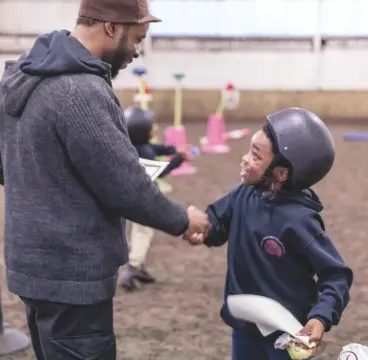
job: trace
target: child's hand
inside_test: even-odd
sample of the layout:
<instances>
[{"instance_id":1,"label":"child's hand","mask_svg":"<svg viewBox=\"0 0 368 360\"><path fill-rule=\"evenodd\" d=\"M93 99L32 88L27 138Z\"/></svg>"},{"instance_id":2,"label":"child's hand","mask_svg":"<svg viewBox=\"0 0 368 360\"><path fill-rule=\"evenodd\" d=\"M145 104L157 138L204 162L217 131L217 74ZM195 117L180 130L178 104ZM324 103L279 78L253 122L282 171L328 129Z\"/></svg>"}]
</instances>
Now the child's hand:
<instances>
[{"instance_id":1,"label":"child's hand","mask_svg":"<svg viewBox=\"0 0 368 360\"><path fill-rule=\"evenodd\" d=\"M200 210L193 206L189 206L187 210L189 221L189 225L187 231L183 234L183 239L188 241L192 244L195 245L199 244L202 237L202 243L209 232L211 225L210 221L209 223L208 215L204 212ZM202 234L201 238L198 234Z\"/></svg>"},{"instance_id":2,"label":"child's hand","mask_svg":"<svg viewBox=\"0 0 368 360\"><path fill-rule=\"evenodd\" d=\"M312 319L307 322L307 323L304 328L300 331L300 335L308 336L310 342L315 342L317 346L313 348L312 357L315 357L317 354L322 341L322 340L325 330L324 324L319 320L317 319Z\"/></svg>"},{"instance_id":3,"label":"child's hand","mask_svg":"<svg viewBox=\"0 0 368 360\"><path fill-rule=\"evenodd\" d=\"M188 240L191 245L200 245L204 243L205 238L203 233L199 234L200 233L195 233L191 235Z\"/></svg>"},{"instance_id":4,"label":"child's hand","mask_svg":"<svg viewBox=\"0 0 368 360\"><path fill-rule=\"evenodd\" d=\"M183 158L184 160L188 161L189 159L189 157L186 151L182 150L178 150L176 151L176 155L177 155Z\"/></svg>"}]
</instances>

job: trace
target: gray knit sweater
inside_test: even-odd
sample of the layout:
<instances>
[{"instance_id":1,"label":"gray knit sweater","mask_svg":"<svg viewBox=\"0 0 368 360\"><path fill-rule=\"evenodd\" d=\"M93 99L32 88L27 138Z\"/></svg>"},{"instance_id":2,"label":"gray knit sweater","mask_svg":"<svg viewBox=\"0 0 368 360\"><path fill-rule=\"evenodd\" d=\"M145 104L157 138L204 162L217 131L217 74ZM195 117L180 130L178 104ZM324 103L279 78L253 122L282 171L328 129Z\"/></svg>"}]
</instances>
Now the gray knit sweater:
<instances>
[{"instance_id":1,"label":"gray knit sweater","mask_svg":"<svg viewBox=\"0 0 368 360\"><path fill-rule=\"evenodd\" d=\"M8 286L10 291L18 295L30 298L75 304L90 304L114 297L118 267L127 261L128 253L125 236L125 218L176 235L181 235L189 225L185 208L163 196L138 163L138 156L128 137L124 116L110 83L109 66L91 55L78 41L63 31L45 35L37 40L32 50L18 61L8 62L0 86L0 147L5 186L5 257Z\"/></svg>"}]
</instances>

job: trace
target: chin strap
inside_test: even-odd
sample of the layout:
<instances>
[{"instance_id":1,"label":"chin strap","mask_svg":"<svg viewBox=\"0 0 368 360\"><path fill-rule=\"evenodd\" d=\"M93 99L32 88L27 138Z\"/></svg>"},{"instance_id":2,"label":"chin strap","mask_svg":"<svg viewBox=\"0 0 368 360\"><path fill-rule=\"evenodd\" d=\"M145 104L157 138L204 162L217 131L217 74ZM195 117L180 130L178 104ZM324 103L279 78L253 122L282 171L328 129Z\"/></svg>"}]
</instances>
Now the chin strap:
<instances>
[{"instance_id":1,"label":"chin strap","mask_svg":"<svg viewBox=\"0 0 368 360\"><path fill-rule=\"evenodd\" d=\"M273 173L273 169L275 168L282 157L279 153L274 158L269 166L265 171L258 183L256 185L259 189L264 190L270 190L270 188L272 192L274 192L275 178Z\"/></svg>"}]
</instances>

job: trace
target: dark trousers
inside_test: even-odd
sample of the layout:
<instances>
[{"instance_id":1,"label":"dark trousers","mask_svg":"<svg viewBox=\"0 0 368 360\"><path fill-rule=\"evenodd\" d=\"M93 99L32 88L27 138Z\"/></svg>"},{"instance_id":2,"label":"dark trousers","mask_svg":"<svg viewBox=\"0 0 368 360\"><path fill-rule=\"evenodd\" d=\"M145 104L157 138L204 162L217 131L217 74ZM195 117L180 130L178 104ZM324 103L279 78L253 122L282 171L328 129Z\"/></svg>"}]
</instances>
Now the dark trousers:
<instances>
[{"instance_id":1,"label":"dark trousers","mask_svg":"<svg viewBox=\"0 0 368 360\"><path fill-rule=\"evenodd\" d=\"M105 301L97 304L86 306L80 306L57 303L21 298L25 305L26 313L33 346L37 360L83 360L87 359L96 360L116 360L116 347L115 336L113 326L113 304L112 300Z\"/></svg>"},{"instance_id":2,"label":"dark trousers","mask_svg":"<svg viewBox=\"0 0 368 360\"><path fill-rule=\"evenodd\" d=\"M280 334L271 335L267 337L263 337L255 335L253 336L241 331L233 330L232 337L232 360L291 360L286 350L279 350L274 348L274 343Z\"/></svg>"}]
</instances>

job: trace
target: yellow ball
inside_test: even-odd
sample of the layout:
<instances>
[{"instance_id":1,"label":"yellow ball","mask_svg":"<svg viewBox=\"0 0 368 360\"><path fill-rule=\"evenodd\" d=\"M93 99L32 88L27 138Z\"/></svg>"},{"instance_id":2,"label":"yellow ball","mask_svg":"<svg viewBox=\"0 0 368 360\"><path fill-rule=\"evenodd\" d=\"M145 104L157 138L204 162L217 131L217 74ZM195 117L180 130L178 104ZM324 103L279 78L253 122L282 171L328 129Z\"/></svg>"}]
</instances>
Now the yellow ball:
<instances>
[{"instance_id":1,"label":"yellow ball","mask_svg":"<svg viewBox=\"0 0 368 360\"><path fill-rule=\"evenodd\" d=\"M292 360L301 360L308 359L311 357L312 353L312 349L304 349L300 347L291 346L287 348L288 353Z\"/></svg>"}]
</instances>

